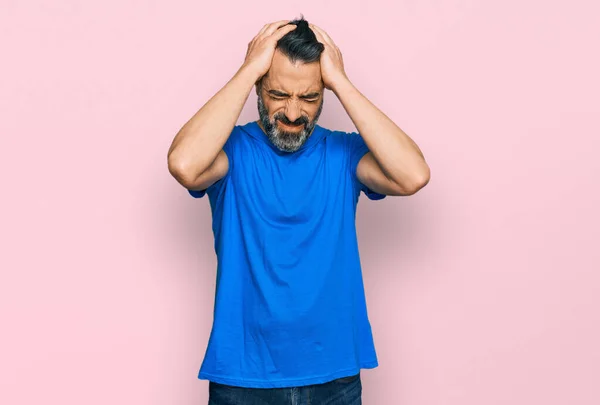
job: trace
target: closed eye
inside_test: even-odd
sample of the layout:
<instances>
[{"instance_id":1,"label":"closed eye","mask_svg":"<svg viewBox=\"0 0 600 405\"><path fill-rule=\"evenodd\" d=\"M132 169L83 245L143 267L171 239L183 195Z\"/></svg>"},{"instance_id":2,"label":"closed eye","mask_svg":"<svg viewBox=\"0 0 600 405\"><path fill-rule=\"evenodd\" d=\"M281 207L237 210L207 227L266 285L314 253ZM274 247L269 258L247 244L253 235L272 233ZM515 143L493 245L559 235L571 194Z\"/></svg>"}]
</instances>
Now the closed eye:
<instances>
[{"instance_id":1,"label":"closed eye","mask_svg":"<svg viewBox=\"0 0 600 405\"><path fill-rule=\"evenodd\" d=\"M289 97L280 96L276 96L272 94L269 94L269 95L271 99L279 101L287 99ZM307 98L303 98L301 97L302 100L310 103L314 103L318 101L319 99L318 97L309 99Z\"/></svg>"}]
</instances>

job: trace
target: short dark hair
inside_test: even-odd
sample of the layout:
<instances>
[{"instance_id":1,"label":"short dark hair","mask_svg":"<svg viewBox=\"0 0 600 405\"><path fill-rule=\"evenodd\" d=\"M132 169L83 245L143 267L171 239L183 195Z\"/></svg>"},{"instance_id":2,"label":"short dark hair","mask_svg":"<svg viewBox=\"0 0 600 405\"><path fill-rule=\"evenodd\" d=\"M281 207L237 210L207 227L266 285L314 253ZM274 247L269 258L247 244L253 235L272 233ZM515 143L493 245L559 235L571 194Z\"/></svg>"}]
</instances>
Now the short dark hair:
<instances>
[{"instance_id":1,"label":"short dark hair","mask_svg":"<svg viewBox=\"0 0 600 405\"><path fill-rule=\"evenodd\" d=\"M292 63L300 62L307 63L316 62L320 60L320 56L324 49L324 45L319 42L307 22L302 15L300 19L292 20L287 24L295 24L297 27L277 41L276 49L280 50L283 54L287 56Z\"/></svg>"}]
</instances>

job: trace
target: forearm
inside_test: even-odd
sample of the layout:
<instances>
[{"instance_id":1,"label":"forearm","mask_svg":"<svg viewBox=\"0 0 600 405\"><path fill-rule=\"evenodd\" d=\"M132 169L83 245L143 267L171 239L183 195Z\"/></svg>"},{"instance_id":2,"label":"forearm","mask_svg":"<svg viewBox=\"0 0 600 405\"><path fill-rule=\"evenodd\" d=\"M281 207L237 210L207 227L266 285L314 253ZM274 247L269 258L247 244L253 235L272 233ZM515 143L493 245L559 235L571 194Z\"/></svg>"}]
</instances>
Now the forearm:
<instances>
[{"instance_id":1,"label":"forearm","mask_svg":"<svg viewBox=\"0 0 600 405\"><path fill-rule=\"evenodd\" d=\"M415 184L421 184L427 181L429 177L429 168L422 153L416 143L391 120L363 95L358 90L348 79L342 78L331 88L337 96L383 172L390 180L402 187L411 187Z\"/></svg>"},{"instance_id":2,"label":"forearm","mask_svg":"<svg viewBox=\"0 0 600 405\"><path fill-rule=\"evenodd\" d=\"M180 177L193 181L209 167L222 149L230 135L238 119L244 105L258 77L252 70L242 66L228 83L218 92L182 127L173 140L168 153L168 163L170 172L177 172Z\"/></svg>"}]
</instances>

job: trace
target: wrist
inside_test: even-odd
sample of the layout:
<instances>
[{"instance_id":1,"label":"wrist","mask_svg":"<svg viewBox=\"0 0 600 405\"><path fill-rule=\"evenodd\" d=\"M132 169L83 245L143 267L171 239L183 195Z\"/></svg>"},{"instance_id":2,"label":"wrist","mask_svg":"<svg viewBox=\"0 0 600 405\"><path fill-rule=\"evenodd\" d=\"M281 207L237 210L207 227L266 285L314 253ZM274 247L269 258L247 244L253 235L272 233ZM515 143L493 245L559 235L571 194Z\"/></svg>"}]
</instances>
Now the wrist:
<instances>
[{"instance_id":1,"label":"wrist","mask_svg":"<svg viewBox=\"0 0 600 405\"><path fill-rule=\"evenodd\" d=\"M243 64L236 73L236 76L243 78L245 80L251 81L254 84L259 80L262 75L255 69L250 65Z\"/></svg>"},{"instance_id":2,"label":"wrist","mask_svg":"<svg viewBox=\"0 0 600 405\"><path fill-rule=\"evenodd\" d=\"M353 85L350 81L347 76L343 75L340 75L340 76L331 81L330 86L332 91L339 97L339 94L353 87Z\"/></svg>"}]
</instances>

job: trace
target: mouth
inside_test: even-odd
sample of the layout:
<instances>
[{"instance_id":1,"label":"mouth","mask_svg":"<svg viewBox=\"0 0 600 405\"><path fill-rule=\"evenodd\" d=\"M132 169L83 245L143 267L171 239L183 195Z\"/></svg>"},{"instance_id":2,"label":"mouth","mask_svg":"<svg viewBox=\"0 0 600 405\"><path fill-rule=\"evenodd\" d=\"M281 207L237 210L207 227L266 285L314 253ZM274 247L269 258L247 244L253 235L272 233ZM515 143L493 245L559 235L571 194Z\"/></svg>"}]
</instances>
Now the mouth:
<instances>
[{"instance_id":1,"label":"mouth","mask_svg":"<svg viewBox=\"0 0 600 405\"><path fill-rule=\"evenodd\" d=\"M302 123L298 125L288 125L279 120L277 120L280 125L285 129L294 131L300 129L305 125Z\"/></svg>"}]
</instances>

